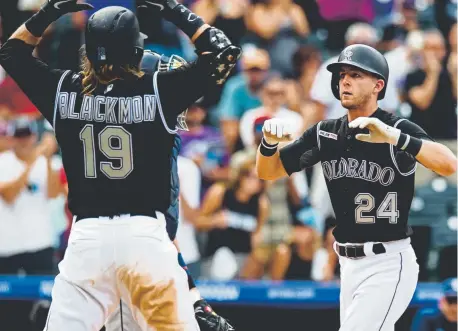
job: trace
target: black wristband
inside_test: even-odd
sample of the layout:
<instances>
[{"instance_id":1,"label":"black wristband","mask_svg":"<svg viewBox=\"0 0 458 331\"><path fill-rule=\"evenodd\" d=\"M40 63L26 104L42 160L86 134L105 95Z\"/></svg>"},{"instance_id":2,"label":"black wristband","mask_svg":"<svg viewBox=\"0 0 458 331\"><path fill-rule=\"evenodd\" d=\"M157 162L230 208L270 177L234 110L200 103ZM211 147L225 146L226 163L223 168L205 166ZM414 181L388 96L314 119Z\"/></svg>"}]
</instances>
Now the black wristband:
<instances>
[{"instance_id":1,"label":"black wristband","mask_svg":"<svg viewBox=\"0 0 458 331\"><path fill-rule=\"evenodd\" d=\"M260 153L264 156L268 157L273 156L276 152L278 147L278 143L277 143L273 145L267 143L264 138L262 138L260 146Z\"/></svg>"},{"instance_id":2,"label":"black wristband","mask_svg":"<svg viewBox=\"0 0 458 331\"><path fill-rule=\"evenodd\" d=\"M41 10L36 13L25 22L25 26L30 33L36 37L41 37L44 32L47 28L55 19L55 18L49 16L46 12L41 9Z\"/></svg>"},{"instance_id":3,"label":"black wristband","mask_svg":"<svg viewBox=\"0 0 458 331\"><path fill-rule=\"evenodd\" d=\"M170 10L166 11L165 18L176 25L180 29L190 38L192 38L199 28L205 24L202 18L198 16L188 9L188 8L181 4Z\"/></svg>"},{"instance_id":4,"label":"black wristband","mask_svg":"<svg viewBox=\"0 0 458 331\"><path fill-rule=\"evenodd\" d=\"M399 149L405 151L410 154L414 156L416 156L419 152L423 143L422 140L411 136L407 134L401 133L396 146Z\"/></svg>"}]
</instances>

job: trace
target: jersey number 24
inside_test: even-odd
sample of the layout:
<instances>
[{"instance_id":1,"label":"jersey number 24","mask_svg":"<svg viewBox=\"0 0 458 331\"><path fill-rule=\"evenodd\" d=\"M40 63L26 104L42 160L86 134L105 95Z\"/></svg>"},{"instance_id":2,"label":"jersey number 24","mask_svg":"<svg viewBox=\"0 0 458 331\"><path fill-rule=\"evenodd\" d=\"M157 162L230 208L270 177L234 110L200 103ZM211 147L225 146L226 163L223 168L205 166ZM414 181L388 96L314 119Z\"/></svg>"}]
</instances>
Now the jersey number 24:
<instances>
[{"instance_id":1,"label":"jersey number 24","mask_svg":"<svg viewBox=\"0 0 458 331\"><path fill-rule=\"evenodd\" d=\"M375 223L375 216L364 216L362 212L368 212L372 211L375 206L375 199L371 194L367 193L359 193L355 198L355 204L357 204L355 211L355 217L356 223L361 224L371 224ZM388 192L387 194L378 208L376 214L377 218L388 218L390 224L396 224L398 220L399 215L399 211L397 208L397 192Z\"/></svg>"},{"instance_id":2,"label":"jersey number 24","mask_svg":"<svg viewBox=\"0 0 458 331\"><path fill-rule=\"evenodd\" d=\"M131 134L122 127L118 126L106 126L98 135L98 145L101 152L109 159L119 161L119 166L115 166L113 162L99 161L99 167L101 172L110 179L124 179L133 171L132 140ZM97 161L96 161L94 129L92 124L86 124L80 133L80 140L82 140L84 148L85 174L86 178L97 178ZM113 139L119 140L115 147L113 144Z\"/></svg>"}]
</instances>

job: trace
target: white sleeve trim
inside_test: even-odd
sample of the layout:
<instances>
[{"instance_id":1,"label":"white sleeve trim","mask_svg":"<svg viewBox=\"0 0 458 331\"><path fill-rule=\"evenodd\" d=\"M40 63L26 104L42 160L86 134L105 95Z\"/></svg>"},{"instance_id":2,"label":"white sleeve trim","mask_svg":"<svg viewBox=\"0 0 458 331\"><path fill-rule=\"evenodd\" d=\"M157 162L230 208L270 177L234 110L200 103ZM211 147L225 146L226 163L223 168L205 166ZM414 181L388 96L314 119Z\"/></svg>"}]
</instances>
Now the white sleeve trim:
<instances>
[{"instance_id":1,"label":"white sleeve trim","mask_svg":"<svg viewBox=\"0 0 458 331\"><path fill-rule=\"evenodd\" d=\"M61 88L63 81L65 78L70 72L70 70L66 70L62 75L58 83L57 89L56 91L54 108L53 121L53 127L55 133L56 127L56 121L58 105L58 98Z\"/></svg>"},{"instance_id":2,"label":"white sleeve trim","mask_svg":"<svg viewBox=\"0 0 458 331\"><path fill-rule=\"evenodd\" d=\"M399 173L404 176L408 176L414 173L415 173L418 164L415 160L415 165L413 168L413 169L406 173L401 171L399 167L395 158L394 151L394 145L391 145L390 143L390 153L392 161L394 164ZM395 129L397 127L400 122L407 120L405 119L399 119L394 125Z\"/></svg>"},{"instance_id":3,"label":"white sleeve trim","mask_svg":"<svg viewBox=\"0 0 458 331\"><path fill-rule=\"evenodd\" d=\"M320 138L319 134L320 128L322 122L321 121L317 124L316 133L317 137L317 141L318 149L321 150Z\"/></svg>"},{"instance_id":4,"label":"white sleeve trim","mask_svg":"<svg viewBox=\"0 0 458 331\"><path fill-rule=\"evenodd\" d=\"M170 129L167 124L165 117L163 113L162 107L160 99L159 90L158 92L157 78L158 72L156 71L153 76L153 85L154 91L156 95L158 108L161 119L164 126L168 133L172 134L176 134L178 131L178 129L177 128L173 129Z\"/></svg>"}]
</instances>

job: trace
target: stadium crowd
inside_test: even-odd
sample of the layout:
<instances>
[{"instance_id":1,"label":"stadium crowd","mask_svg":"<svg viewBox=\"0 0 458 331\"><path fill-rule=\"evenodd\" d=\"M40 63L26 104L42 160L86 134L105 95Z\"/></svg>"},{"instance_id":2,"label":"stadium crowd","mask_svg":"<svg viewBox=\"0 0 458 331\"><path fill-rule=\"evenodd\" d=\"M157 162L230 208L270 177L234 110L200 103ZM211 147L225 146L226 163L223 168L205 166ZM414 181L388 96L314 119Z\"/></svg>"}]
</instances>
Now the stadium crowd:
<instances>
[{"instance_id":1,"label":"stadium crowd","mask_svg":"<svg viewBox=\"0 0 458 331\"><path fill-rule=\"evenodd\" d=\"M333 214L320 165L276 182L264 182L257 178L254 168L256 149L260 142L263 122L273 116L288 119L295 123L297 136L317 121L343 116L345 112L333 95L330 86L331 74L325 68L344 46L359 43L373 46L384 53L391 70L386 96L379 104L383 109L398 113L423 127L433 138L447 144L456 155L457 123L457 2L450 0L183 0L199 15L211 24L225 31L233 42L242 46L244 52L237 70L222 88L212 90L188 109L186 120L189 131L181 131L182 145L178 168L181 182L179 240L182 253L193 275L201 279L335 280L338 276L338 263L332 247ZM58 149L50 127L15 83L0 67L0 274L54 274L64 251L73 218L66 209L66 184ZM441 178L419 166L416 179L416 196L413 201L410 222L414 229L413 242L420 265L420 281L443 280L457 276L457 204L456 177ZM64 16L47 30L35 54L52 66L77 70L88 12ZM139 15L141 29L148 37L146 48L169 56L175 54L191 62L195 57L190 41L176 27L160 18L148 20ZM1 34L3 43L19 25L41 6L43 0L1 0L0 4ZM135 0L89 0L96 10L107 5L120 5L135 10Z\"/></svg>"}]
</instances>

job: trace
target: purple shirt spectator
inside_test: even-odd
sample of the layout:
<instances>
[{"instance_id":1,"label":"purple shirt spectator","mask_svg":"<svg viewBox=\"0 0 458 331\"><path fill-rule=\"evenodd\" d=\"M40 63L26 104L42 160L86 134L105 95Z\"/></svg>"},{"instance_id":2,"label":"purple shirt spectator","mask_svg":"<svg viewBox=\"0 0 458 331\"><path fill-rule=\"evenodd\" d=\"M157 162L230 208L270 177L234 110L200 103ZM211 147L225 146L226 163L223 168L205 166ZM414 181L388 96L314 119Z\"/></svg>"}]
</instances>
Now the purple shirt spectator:
<instances>
[{"instance_id":1,"label":"purple shirt spectator","mask_svg":"<svg viewBox=\"0 0 458 331\"><path fill-rule=\"evenodd\" d=\"M224 144L223 138L220 131L212 127L202 126L198 132L186 131L181 132L180 134L182 138L182 144L181 155L187 158L193 159L199 163L203 172L210 170L218 166L224 166L228 165L229 156Z\"/></svg>"}]
</instances>

